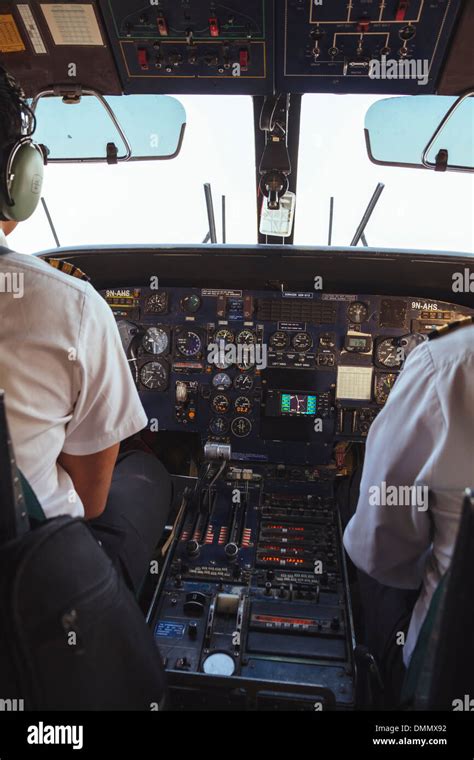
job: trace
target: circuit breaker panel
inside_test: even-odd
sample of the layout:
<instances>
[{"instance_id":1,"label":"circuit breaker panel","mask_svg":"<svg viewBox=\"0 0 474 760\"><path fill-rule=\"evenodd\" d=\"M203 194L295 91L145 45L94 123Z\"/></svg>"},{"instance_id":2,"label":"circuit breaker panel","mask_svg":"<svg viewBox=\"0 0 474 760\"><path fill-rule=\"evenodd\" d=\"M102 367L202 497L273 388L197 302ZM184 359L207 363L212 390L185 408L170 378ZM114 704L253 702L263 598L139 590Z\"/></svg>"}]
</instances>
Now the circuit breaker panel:
<instances>
[{"instance_id":1,"label":"circuit breaker panel","mask_svg":"<svg viewBox=\"0 0 474 760\"><path fill-rule=\"evenodd\" d=\"M264 94L273 90L273 3L266 0L232 0L228 3L163 0L145 6L135 0L101 1L100 5L108 27L113 49L126 94L155 91L172 93L189 92L231 94Z\"/></svg>"},{"instance_id":2,"label":"circuit breaker panel","mask_svg":"<svg viewBox=\"0 0 474 760\"><path fill-rule=\"evenodd\" d=\"M461 3L460 0L282 0L277 3L278 12L276 30L278 40L277 61L277 89L288 92L334 92L420 94L428 94L434 91L442 62Z\"/></svg>"}]
</instances>

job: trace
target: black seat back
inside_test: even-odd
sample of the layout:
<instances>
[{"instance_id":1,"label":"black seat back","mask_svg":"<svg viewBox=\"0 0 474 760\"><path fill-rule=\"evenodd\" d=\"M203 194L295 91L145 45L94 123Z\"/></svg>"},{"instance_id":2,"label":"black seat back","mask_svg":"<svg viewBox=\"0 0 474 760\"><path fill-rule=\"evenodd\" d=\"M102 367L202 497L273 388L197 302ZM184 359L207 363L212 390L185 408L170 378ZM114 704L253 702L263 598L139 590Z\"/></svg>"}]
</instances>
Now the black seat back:
<instances>
[{"instance_id":1,"label":"black seat back","mask_svg":"<svg viewBox=\"0 0 474 760\"><path fill-rule=\"evenodd\" d=\"M158 710L164 705L165 687L163 664L151 632L133 596L84 521L67 516L29 522L22 484L34 503L39 506L35 495L17 470L5 412L4 395L0 394L0 694L8 695L9 701L20 700L25 710Z\"/></svg>"},{"instance_id":2,"label":"black seat back","mask_svg":"<svg viewBox=\"0 0 474 760\"><path fill-rule=\"evenodd\" d=\"M6 414L4 391L0 389L0 546L12 539L21 536L29 530L29 523L26 504L20 479L16 464L13 448L8 429Z\"/></svg>"},{"instance_id":3,"label":"black seat back","mask_svg":"<svg viewBox=\"0 0 474 760\"><path fill-rule=\"evenodd\" d=\"M461 706L474 695L474 492L466 491L457 539L449 571L444 577L433 600L426 622L432 622L428 637L423 637L427 642L423 656L423 662L418 676L413 705L415 709L438 710L469 709ZM427 633L424 625L425 630L420 632L420 637Z\"/></svg>"}]
</instances>

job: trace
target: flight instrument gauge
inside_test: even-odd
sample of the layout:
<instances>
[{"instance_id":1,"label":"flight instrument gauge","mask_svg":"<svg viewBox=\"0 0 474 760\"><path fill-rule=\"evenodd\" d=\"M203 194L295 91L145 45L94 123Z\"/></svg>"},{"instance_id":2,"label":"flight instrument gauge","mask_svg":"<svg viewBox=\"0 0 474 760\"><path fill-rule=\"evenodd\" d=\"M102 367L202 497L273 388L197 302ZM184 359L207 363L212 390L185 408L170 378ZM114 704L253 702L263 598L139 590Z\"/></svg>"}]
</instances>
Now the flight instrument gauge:
<instances>
[{"instance_id":1,"label":"flight instrument gauge","mask_svg":"<svg viewBox=\"0 0 474 760\"><path fill-rule=\"evenodd\" d=\"M223 372L219 372L213 377L212 382L213 387L220 390L225 390L229 389L232 385L232 381L230 377L227 373Z\"/></svg>"},{"instance_id":2,"label":"flight instrument gauge","mask_svg":"<svg viewBox=\"0 0 474 760\"><path fill-rule=\"evenodd\" d=\"M250 330L244 328L237 336L237 344L251 345L256 343L256 335Z\"/></svg>"},{"instance_id":3,"label":"flight instrument gauge","mask_svg":"<svg viewBox=\"0 0 474 760\"><path fill-rule=\"evenodd\" d=\"M375 354L376 362L381 366L391 368L399 369L403 362L404 357L402 347L400 347L398 338L386 338L378 341L375 350Z\"/></svg>"},{"instance_id":4,"label":"flight instrument gauge","mask_svg":"<svg viewBox=\"0 0 474 760\"><path fill-rule=\"evenodd\" d=\"M375 401L379 404L385 404L388 398L388 396L397 378L396 373L381 373L376 376L374 389Z\"/></svg>"},{"instance_id":5,"label":"flight instrument gauge","mask_svg":"<svg viewBox=\"0 0 474 760\"><path fill-rule=\"evenodd\" d=\"M158 292L148 297L145 304L145 312L149 314L163 314L167 312L168 308L168 294L165 292Z\"/></svg>"},{"instance_id":6,"label":"flight instrument gauge","mask_svg":"<svg viewBox=\"0 0 474 760\"><path fill-rule=\"evenodd\" d=\"M276 331L270 336L269 343L271 347L277 350L281 350L285 348L289 345L289 338L288 334L283 331Z\"/></svg>"},{"instance_id":7,"label":"flight instrument gauge","mask_svg":"<svg viewBox=\"0 0 474 760\"><path fill-rule=\"evenodd\" d=\"M363 302L355 301L348 306L347 315L349 319L352 323L359 324L367 320L368 314L368 307Z\"/></svg>"},{"instance_id":8,"label":"flight instrument gauge","mask_svg":"<svg viewBox=\"0 0 474 760\"><path fill-rule=\"evenodd\" d=\"M249 435L252 429L252 425L249 419L244 417L238 417L232 420L231 427L231 431L234 436L241 438L245 437Z\"/></svg>"},{"instance_id":9,"label":"flight instrument gauge","mask_svg":"<svg viewBox=\"0 0 474 760\"><path fill-rule=\"evenodd\" d=\"M149 327L142 339L142 347L149 353L159 355L163 353L167 350L169 342L168 334L164 329L157 327Z\"/></svg>"},{"instance_id":10,"label":"flight instrument gauge","mask_svg":"<svg viewBox=\"0 0 474 760\"><path fill-rule=\"evenodd\" d=\"M195 294L191 294L186 296L181 299L181 307L183 311L190 314L194 314L200 309L201 305L201 299L199 295Z\"/></svg>"},{"instance_id":11,"label":"flight instrument gauge","mask_svg":"<svg viewBox=\"0 0 474 760\"><path fill-rule=\"evenodd\" d=\"M176 347L178 352L185 357L195 357L201 352L202 346L202 342L200 336L195 332L191 330L184 330L176 335Z\"/></svg>"},{"instance_id":12,"label":"flight instrument gauge","mask_svg":"<svg viewBox=\"0 0 474 760\"><path fill-rule=\"evenodd\" d=\"M139 378L142 385L149 390L163 391L166 390L168 383L168 370L166 365L159 361L149 361L140 368Z\"/></svg>"},{"instance_id":13,"label":"flight instrument gauge","mask_svg":"<svg viewBox=\"0 0 474 760\"><path fill-rule=\"evenodd\" d=\"M294 349L300 352L305 352L309 350L312 345L312 339L309 333L301 331L296 333L293 337L291 342Z\"/></svg>"}]
</instances>

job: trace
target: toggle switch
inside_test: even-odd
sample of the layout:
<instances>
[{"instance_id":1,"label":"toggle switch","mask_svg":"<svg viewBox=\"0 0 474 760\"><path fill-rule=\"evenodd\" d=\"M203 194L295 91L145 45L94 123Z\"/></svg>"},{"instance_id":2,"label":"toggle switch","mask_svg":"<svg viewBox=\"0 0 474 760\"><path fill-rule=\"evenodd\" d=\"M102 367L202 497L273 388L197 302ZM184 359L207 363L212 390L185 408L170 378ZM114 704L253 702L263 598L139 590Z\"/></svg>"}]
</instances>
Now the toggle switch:
<instances>
[{"instance_id":1,"label":"toggle switch","mask_svg":"<svg viewBox=\"0 0 474 760\"><path fill-rule=\"evenodd\" d=\"M139 65L142 70L148 70L149 67L148 62L148 54L147 50L143 48L139 48L137 52L138 60Z\"/></svg>"},{"instance_id":2,"label":"toggle switch","mask_svg":"<svg viewBox=\"0 0 474 760\"><path fill-rule=\"evenodd\" d=\"M217 17L210 17L209 20L209 26L210 36L213 37L218 37L220 33L218 20Z\"/></svg>"},{"instance_id":3,"label":"toggle switch","mask_svg":"<svg viewBox=\"0 0 474 760\"><path fill-rule=\"evenodd\" d=\"M169 32L168 31L168 26L166 20L164 16L158 16L157 21L157 25L160 36L168 36Z\"/></svg>"},{"instance_id":4,"label":"toggle switch","mask_svg":"<svg viewBox=\"0 0 474 760\"><path fill-rule=\"evenodd\" d=\"M362 19L358 21L356 29L358 33L364 34L368 32L370 25L370 20L368 19Z\"/></svg>"},{"instance_id":5,"label":"toggle switch","mask_svg":"<svg viewBox=\"0 0 474 760\"><path fill-rule=\"evenodd\" d=\"M239 52L239 64L242 71L246 71L248 70L249 62L249 53L247 49L242 48Z\"/></svg>"},{"instance_id":6,"label":"toggle switch","mask_svg":"<svg viewBox=\"0 0 474 760\"><path fill-rule=\"evenodd\" d=\"M395 20L400 22L405 20L408 9L409 4L409 0L399 0L398 6L396 11Z\"/></svg>"}]
</instances>

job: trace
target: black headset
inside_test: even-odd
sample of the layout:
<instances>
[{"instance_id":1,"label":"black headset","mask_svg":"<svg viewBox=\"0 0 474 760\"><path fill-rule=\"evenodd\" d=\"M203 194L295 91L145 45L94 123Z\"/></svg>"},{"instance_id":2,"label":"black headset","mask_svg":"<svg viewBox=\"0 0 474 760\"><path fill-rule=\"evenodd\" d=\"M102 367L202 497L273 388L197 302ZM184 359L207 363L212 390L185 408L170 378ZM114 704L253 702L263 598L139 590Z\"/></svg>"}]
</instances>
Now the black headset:
<instances>
[{"instance_id":1,"label":"black headset","mask_svg":"<svg viewBox=\"0 0 474 760\"><path fill-rule=\"evenodd\" d=\"M40 201L43 180L44 166L46 159L46 149L31 139L36 126L36 119L22 92L11 75L0 65L0 84L5 98L10 97L21 115L22 124L21 133L13 143L2 146L0 160L0 220L23 221L32 215Z\"/></svg>"}]
</instances>

